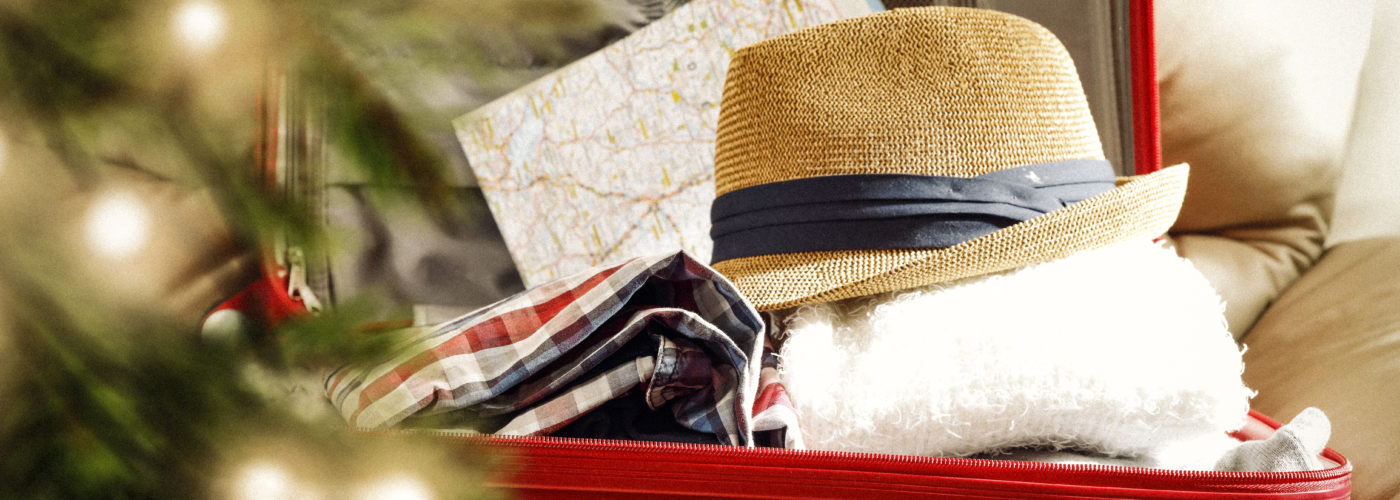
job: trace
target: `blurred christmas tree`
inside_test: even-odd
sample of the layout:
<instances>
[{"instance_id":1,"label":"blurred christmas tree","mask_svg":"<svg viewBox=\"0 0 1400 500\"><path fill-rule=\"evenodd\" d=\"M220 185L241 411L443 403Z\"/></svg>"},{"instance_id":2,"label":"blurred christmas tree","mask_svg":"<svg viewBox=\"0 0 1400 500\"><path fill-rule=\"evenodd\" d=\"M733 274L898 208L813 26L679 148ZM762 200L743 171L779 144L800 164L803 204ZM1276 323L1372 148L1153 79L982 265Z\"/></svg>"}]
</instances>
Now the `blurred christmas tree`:
<instances>
[{"instance_id":1,"label":"blurred christmas tree","mask_svg":"<svg viewBox=\"0 0 1400 500\"><path fill-rule=\"evenodd\" d=\"M258 276L258 254L277 233L310 246L325 239L317 220L293 200L272 196L256 177L260 113L277 112L265 102L271 88L288 95L316 96L335 111L327 130L343 144L341 163L375 182L413 186L420 204L448 215L462 207L444 201L444 176L465 166L451 141L449 119L673 9L675 2L572 0L404 0L400 1L132 0L0 0L0 266L0 498L74 497L423 498L484 496L481 479L489 463L478 450L409 436L364 435L350 431L317 400L314 367L347 362L386 343L385 335L357 333L357 307L343 307L281 326L253 325L246 338L217 342L199 338L195 323L217 298Z\"/></svg>"}]
</instances>

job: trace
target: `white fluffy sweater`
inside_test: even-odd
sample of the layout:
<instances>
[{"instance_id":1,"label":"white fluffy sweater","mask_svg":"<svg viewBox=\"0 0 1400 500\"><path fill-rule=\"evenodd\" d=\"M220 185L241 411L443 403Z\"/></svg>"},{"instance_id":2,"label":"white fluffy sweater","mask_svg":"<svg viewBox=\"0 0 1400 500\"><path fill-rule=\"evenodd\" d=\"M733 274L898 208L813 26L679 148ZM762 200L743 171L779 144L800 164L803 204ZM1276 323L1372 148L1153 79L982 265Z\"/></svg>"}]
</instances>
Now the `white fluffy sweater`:
<instances>
[{"instance_id":1,"label":"white fluffy sweater","mask_svg":"<svg viewBox=\"0 0 1400 500\"><path fill-rule=\"evenodd\" d=\"M1220 297L1192 265L1157 243L1124 243L1017 270L937 286L797 308L779 314L783 380L800 415L805 444L814 449L924 455L961 456L1027 446L1080 450L1116 456L1139 456L1168 443L1217 437L1242 425L1252 393L1242 382L1242 353L1225 327Z\"/></svg>"}]
</instances>

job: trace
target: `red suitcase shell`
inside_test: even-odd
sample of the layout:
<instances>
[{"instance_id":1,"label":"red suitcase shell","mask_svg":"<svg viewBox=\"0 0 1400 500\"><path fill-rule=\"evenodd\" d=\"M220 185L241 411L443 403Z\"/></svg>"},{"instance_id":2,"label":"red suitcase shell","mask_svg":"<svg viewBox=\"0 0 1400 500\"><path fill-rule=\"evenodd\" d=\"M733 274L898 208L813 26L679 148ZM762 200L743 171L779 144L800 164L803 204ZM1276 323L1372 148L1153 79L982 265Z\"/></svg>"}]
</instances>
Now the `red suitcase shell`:
<instances>
[{"instance_id":1,"label":"red suitcase shell","mask_svg":"<svg viewBox=\"0 0 1400 500\"><path fill-rule=\"evenodd\" d=\"M743 498L888 498L932 496L966 498L1241 498L1336 499L1349 497L1351 466L1341 454L1327 448L1322 454L1324 470L1280 473L1185 471L1097 465L1059 464L978 459L942 458L856 453L589 439L463 435L444 432L421 431L477 446L483 445L504 457L489 485L509 489L522 498L585 497L589 498L718 497ZM294 314L300 303L287 295L285 286L268 286L266 279L223 305L244 310L248 306L263 308L274 315ZM1248 424L1232 435L1239 440L1267 439L1281 424L1252 410Z\"/></svg>"},{"instance_id":2,"label":"red suitcase shell","mask_svg":"<svg viewBox=\"0 0 1400 500\"><path fill-rule=\"evenodd\" d=\"M887 498L936 496L966 498L1266 498L1333 499L1349 497L1351 467L1342 456L1329 448L1322 456L1332 467L1318 471L1275 473L1184 471L1093 465L1073 465L974 459L938 458L852 453L597 440L526 437L461 438L485 443L508 458L493 485L514 489L521 498L680 496L752 498ZM1243 440L1267 438L1280 424L1260 414L1251 411L1251 422L1234 436Z\"/></svg>"}]
</instances>

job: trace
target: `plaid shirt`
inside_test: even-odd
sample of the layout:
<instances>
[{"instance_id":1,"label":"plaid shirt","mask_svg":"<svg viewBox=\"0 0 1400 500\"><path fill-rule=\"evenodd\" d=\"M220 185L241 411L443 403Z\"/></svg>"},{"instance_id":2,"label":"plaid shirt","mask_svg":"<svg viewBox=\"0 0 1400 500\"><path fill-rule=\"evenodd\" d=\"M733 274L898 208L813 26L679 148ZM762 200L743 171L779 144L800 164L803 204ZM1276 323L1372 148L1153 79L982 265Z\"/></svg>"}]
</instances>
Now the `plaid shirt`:
<instances>
[{"instance_id":1,"label":"plaid shirt","mask_svg":"<svg viewBox=\"0 0 1400 500\"><path fill-rule=\"evenodd\" d=\"M538 286L408 339L404 346L373 365L344 367L326 377L327 394L352 427L367 428L393 426L412 416L460 410L484 417L504 417L509 421L495 433L524 435L549 433L610 400L640 386L648 406L656 410L667 404L679 423L689 429L714 434L722 443L752 445L754 431L785 431L790 444L797 435L795 421L777 380L773 357L764 368L762 319L725 278L685 253L633 259L612 267L588 270ZM640 340L655 348L651 355L638 355L623 347Z\"/></svg>"}]
</instances>

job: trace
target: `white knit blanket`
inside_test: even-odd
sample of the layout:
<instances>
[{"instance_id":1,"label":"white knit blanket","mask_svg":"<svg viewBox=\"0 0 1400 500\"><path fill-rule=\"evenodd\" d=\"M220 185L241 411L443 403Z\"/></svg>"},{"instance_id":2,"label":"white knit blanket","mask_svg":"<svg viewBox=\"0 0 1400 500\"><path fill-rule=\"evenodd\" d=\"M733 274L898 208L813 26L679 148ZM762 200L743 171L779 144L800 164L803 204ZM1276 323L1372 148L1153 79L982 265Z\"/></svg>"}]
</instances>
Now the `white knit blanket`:
<instances>
[{"instance_id":1,"label":"white knit blanket","mask_svg":"<svg viewBox=\"0 0 1400 500\"><path fill-rule=\"evenodd\" d=\"M1145 241L1121 244L1007 272L932 287L796 308L778 314L784 382L799 413L806 446L816 449L923 455L962 456L1028 446L1079 450L1116 456L1140 456L1164 444L1219 436L1242 425L1252 393L1242 382L1242 353L1224 325L1223 306L1214 290L1192 265L1158 244Z\"/></svg>"}]
</instances>

